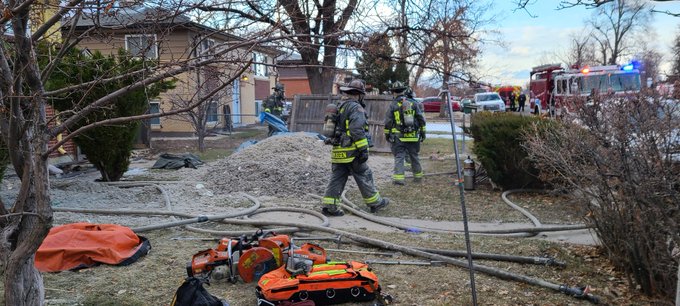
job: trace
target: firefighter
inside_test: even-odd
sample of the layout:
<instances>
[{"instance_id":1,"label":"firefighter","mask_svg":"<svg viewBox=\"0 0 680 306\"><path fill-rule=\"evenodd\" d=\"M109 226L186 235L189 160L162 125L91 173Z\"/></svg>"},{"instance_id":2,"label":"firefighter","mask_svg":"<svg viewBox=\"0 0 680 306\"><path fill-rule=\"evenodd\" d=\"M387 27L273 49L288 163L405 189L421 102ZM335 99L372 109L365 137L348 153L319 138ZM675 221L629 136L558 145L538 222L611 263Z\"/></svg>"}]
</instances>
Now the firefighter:
<instances>
[{"instance_id":1,"label":"firefighter","mask_svg":"<svg viewBox=\"0 0 680 306\"><path fill-rule=\"evenodd\" d=\"M420 142L425 140L426 122L423 113L415 100L408 98L405 94L408 87L399 81L392 84L393 101L390 105L386 114L384 134L388 142L392 143L395 160L394 171L392 178L394 184L400 185L404 185L405 179L404 170L404 163L407 155L409 157L415 182L420 182L423 176L423 172L418 156L420 149Z\"/></svg>"},{"instance_id":2,"label":"firefighter","mask_svg":"<svg viewBox=\"0 0 680 306\"><path fill-rule=\"evenodd\" d=\"M367 163L369 155L369 148L367 115L364 108L363 98L365 94L365 85L363 80L355 79L348 84L339 88L342 95L340 104L334 119L335 125L333 136L327 138L326 143L333 145L331 154L332 170L331 177L324 196L322 212L328 216L341 216L345 214L338 206L341 200L341 194L346 184L348 177L352 175L359 188L364 201L373 214L389 204L389 199L381 197L374 184L372 173Z\"/></svg>"},{"instance_id":3,"label":"firefighter","mask_svg":"<svg viewBox=\"0 0 680 306\"><path fill-rule=\"evenodd\" d=\"M274 89L274 93L272 93L269 97L265 99L264 104L264 111L273 115L281 119L281 116L284 109L284 102L285 98L284 93L284 87L282 83L278 83L271 89ZM276 130L270 125L269 127L268 136L271 136Z\"/></svg>"}]
</instances>

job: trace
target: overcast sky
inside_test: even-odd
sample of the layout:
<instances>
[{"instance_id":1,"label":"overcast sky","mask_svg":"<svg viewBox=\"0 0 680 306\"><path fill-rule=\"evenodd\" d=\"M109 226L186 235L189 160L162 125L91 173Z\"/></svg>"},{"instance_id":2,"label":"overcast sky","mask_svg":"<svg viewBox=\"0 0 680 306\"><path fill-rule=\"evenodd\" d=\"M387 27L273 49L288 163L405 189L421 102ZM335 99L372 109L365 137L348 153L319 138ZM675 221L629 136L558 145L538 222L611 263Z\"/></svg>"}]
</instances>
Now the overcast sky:
<instances>
[{"instance_id":1,"label":"overcast sky","mask_svg":"<svg viewBox=\"0 0 680 306\"><path fill-rule=\"evenodd\" d=\"M592 14L593 10L581 7L559 10L555 10L559 1L539 1L528 7L530 13L537 17L533 18L525 11L521 10L512 11L515 7L510 0L495 0L491 14L497 15L497 21L493 27L499 30L502 38L506 41L507 47L503 48L489 45L484 46L480 64L480 68L484 81L494 84L508 84L524 86L528 80L531 67L539 65L548 58L556 58L552 55L557 50L568 48L568 38L570 33L583 30L585 22ZM657 34L656 47L664 56L667 62L671 57L671 44L674 37L678 32L680 23L680 17L674 17L656 12L653 16L652 27ZM680 13L680 1L667 3L655 2L656 10L669 10ZM669 64L662 65L662 69L669 69Z\"/></svg>"}]
</instances>

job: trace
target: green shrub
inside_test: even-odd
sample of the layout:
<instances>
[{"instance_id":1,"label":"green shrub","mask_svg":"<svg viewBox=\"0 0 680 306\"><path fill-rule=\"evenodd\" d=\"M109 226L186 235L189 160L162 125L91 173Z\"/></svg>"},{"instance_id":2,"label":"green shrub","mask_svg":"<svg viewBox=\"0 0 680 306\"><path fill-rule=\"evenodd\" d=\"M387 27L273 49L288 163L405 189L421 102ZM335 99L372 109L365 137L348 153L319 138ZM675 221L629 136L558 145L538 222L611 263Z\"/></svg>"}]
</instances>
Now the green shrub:
<instances>
[{"instance_id":1,"label":"green shrub","mask_svg":"<svg viewBox=\"0 0 680 306\"><path fill-rule=\"evenodd\" d=\"M134 141L140 126L140 121L122 123L100 126L86 131L73 138L75 143L79 146L90 162L100 171L103 181L118 181L127 170ZM87 56L77 50L73 50L65 57L46 84L48 90L63 88L92 81L123 75L132 71L138 71L154 63L144 62L131 58L124 50L120 50L117 56L105 56L98 52ZM112 118L126 117L144 114L148 108L148 100L157 96L162 92L174 87L174 81L163 81L147 87L129 91L116 98L114 103L94 111L77 122L73 130L92 123ZM121 78L115 81L97 84L93 86L72 91L67 94L51 100L55 108L61 112L88 105L115 91L129 86L139 81L144 77L138 75Z\"/></svg>"},{"instance_id":2,"label":"green shrub","mask_svg":"<svg viewBox=\"0 0 680 306\"><path fill-rule=\"evenodd\" d=\"M487 172L491 180L504 189L527 188L545 188L545 183L538 178L539 172L532 161L528 159L528 155L522 145L523 135L533 124L543 120L533 116L520 116L510 113L501 113L479 112L472 116L470 129L474 140L474 146L473 151Z\"/></svg>"}]
</instances>

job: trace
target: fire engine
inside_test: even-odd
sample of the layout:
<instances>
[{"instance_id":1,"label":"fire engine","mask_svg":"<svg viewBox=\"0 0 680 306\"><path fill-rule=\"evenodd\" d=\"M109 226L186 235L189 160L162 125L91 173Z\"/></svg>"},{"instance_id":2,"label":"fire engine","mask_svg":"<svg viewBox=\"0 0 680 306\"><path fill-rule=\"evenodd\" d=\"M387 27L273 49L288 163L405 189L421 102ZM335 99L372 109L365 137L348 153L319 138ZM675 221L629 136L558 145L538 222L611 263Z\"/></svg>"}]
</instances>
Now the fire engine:
<instances>
[{"instance_id":1,"label":"fire engine","mask_svg":"<svg viewBox=\"0 0 680 306\"><path fill-rule=\"evenodd\" d=\"M511 109L509 101L510 95L514 93L516 98L517 100L517 98L521 92L522 91L521 86L516 86L506 85L504 86L498 86L493 88L493 91L498 93L506 104L506 110L510 110L514 111L514 109ZM519 101L515 101L515 106L517 106Z\"/></svg>"},{"instance_id":2,"label":"fire engine","mask_svg":"<svg viewBox=\"0 0 680 306\"><path fill-rule=\"evenodd\" d=\"M566 98L579 96L586 97L593 94L607 94L622 95L639 92L641 87L639 70L638 70L633 63L622 66L618 65L599 66L565 69L559 64L552 64L533 67L530 76L530 107L535 114L551 109L567 106L565 102Z\"/></svg>"}]
</instances>

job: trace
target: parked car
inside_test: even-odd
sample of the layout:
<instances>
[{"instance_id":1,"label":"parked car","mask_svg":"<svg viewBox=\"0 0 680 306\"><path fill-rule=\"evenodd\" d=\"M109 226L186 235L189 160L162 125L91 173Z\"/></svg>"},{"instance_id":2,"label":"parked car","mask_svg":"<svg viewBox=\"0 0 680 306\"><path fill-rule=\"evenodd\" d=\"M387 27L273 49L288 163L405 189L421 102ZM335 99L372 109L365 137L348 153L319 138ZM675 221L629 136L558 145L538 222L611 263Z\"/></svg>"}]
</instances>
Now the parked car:
<instances>
[{"instance_id":1,"label":"parked car","mask_svg":"<svg viewBox=\"0 0 680 306\"><path fill-rule=\"evenodd\" d=\"M441 98L437 96L433 96L435 97L428 97L423 99L422 103L424 107L424 111L427 112L439 112L441 107ZM462 111L462 107L459 101L453 101L451 102L452 110L455 111Z\"/></svg>"},{"instance_id":2,"label":"parked car","mask_svg":"<svg viewBox=\"0 0 680 306\"><path fill-rule=\"evenodd\" d=\"M497 111L506 111L505 103L502 99L498 93L492 92L488 92L486 93L479 93L475 94L474 98L474 102L478 109L478 110Z\"/></svg>"}]
</instances>

